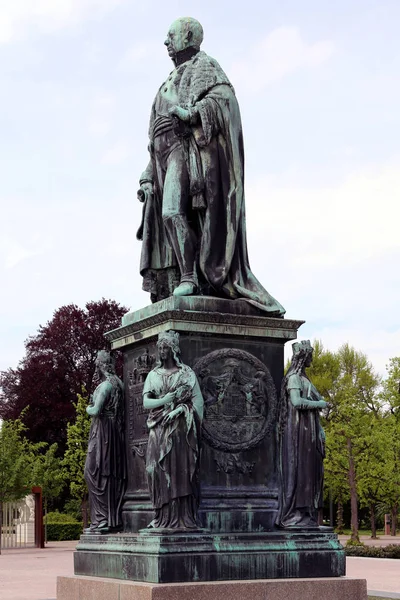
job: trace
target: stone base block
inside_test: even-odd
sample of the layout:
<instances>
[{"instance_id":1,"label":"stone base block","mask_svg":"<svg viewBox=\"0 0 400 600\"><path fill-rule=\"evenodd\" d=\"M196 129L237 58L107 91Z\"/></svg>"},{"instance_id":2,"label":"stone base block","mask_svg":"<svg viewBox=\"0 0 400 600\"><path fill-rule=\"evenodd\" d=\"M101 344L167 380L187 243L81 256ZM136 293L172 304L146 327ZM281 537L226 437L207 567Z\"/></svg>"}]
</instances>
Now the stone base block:
<instances>
[{"instance_id":1,"label":"stone base block","mask_svg":"<svg viewBox=\"0 0 400 600\"><path fill-rule=\"evenodd\" d=\"M57 584L57 600L247 600L286 600L290 598L297 600L321 599L326 600L367 600L367 585L364 579L339 578L313 579L228 581L201 583L150 584L146 583L128 582L112 579L75 576L73 577L58 577Z\"/></svg>"},{"instance_id":2,"label":"stone base block","mask_svg":"<svg viewBox=\"0 0 400 600\"><path fill-rule=\"evenodd\" d=\"M152 583L194 582L316 577L339 577L345 575L345 553L334 532L314 530L293 532L280 531L248 534L174 533L161 533L155 529L137 534L119 534L99 536L87 534L82 535L74 556L75 575L93 576Z\"/></svg>"}]
</instances>

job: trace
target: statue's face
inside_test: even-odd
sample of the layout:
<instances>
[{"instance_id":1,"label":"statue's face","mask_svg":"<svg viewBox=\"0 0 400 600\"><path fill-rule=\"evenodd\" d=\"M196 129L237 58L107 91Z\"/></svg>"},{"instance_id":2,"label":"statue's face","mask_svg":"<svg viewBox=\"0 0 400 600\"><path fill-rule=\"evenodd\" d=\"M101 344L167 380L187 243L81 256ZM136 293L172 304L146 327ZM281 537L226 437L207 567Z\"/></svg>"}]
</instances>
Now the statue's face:
<instances>
[{"instance_id":1,"label":"statue's face","mask_svg":"<svg viewBox=\"0 0 400 600\"><path fill-rule=\"evenodd\" d=\"M163 341L158 344L158 350L161 361L163 362L169 359L172 355L172 350L170 346L164 341Z\"/></svg>"},{"instance_id":2,"label":"statue's face","mask_svg":"<svg viewBox=\"0 0 400 600\"><path fill-rule=\"evenodd\" d=\"M104 365L103 364L100 360L96 360L95 366L95 370L97 377L101 377L104 369L103 370Z\"/></svg>"},{"instance_id":3,"label":"statue's face","mask_svg":"<svg viewBox=\"0 0 400 600\"><path fill-rule=\"evenodd\" d=\"M167 37L164 43L167 47L168 55L173 59L176 55L178 53L186 49L189 45L189 41L188 37L187 32L180 21L175 21L171 26L168 32Z\"/></svg>"},{"instance_id":4,"label":"statue's face","mask_svg":"<svg viewBox=\"0 0 400 600\"><path fill-rule=\"evenodd\" d=\"M305 366L308 367L312 364L313 354L312 350L311 352L308 353L305 362Z\"/></svg>"}]
</instances>

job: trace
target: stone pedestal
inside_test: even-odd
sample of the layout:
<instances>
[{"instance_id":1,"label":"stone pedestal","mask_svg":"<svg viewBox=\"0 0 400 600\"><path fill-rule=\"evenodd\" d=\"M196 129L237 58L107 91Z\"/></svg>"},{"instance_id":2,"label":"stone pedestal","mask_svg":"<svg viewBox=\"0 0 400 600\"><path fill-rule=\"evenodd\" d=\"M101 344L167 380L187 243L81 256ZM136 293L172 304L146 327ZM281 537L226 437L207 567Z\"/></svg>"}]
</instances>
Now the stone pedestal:
<instances>
[{"instance_id":1,"label":"stone pedestal","mask_svg":"<svg viewBox=\"0 0 400 600\"><path fill-rule=\"evenodd\" d=\"M82 535L75 554L75 574L156 583L341 576L345 574L345 556L335 534L329 530L281 531L275 525L278 503L277 449L277 406L283 374L285 342L296 338L301 321L273 318L244 300L233 301L206 297L171 298L124 316L121 328L106 334L113 348L124 353L126 442L128 484L123 506L124 533L116 535ZM148 435L142 393L145 378L156 362L156 345L158 333L172 329L179 332L182 361L196 372L205 402L200 467L201 494L200 517L202 530L194 532L145 530L153 517L147 486L145 459Z\"/></svg>"},{"instance_id":2,"label":"stone pedestal","mask_svg":"<svg viewBox=\"0 0 400 600\"><path fill-rule=\"evenodd\" d=\"M170 584L150 584L134 582L124 582L108 578L76 577L58 577L57 584L57 600L246 600L286 600L290 598L294 600L309 600L318 598L322 600L367 600L366 580L343 578L281 580L234 581Z\"/></svg>"},{"instance_id":3,"label":"stone pedestal","mask_svg":"<svg viewBox=\"0 0 400 600\"><path fill-rule=\"evenodd\" d=\"M190 533L175 533L157 530L149 530L134 534L108 535L104 536L82 535L74 556L75 575L96 575L127 580L157 583L262 579L341 576L345 573L345 554L333 531L301 531L289 533L285 531L214 534L206 532Z\"/></svg>"},{"instance_id":4,"label":"stone pedestal","mask_svg":"<svg viewBox=\"0 0 400 600\"><path fill-rule=\"evenodd\" d=\"M124 377L126 405L128 484L123 511L124 532L136 532L146 527L152 518L145 472L145 455L148 433L146 424L147 414L143 407L142 394L144 379L155 363L157 334L172 329L179 332L182 360L195 370L202 388L206 407L203 428L203 444L200 470L202 494L201 517L203 526L214 532L253 532L273 529L277 503L276 447L276 408L284 367L284 343L296 339L297 329L304 322L271 317L245 300L234 301L207 297L172 297L124 316L121 327L106 335L113 348L124 352Z\"/></svg>"}]
</instances>

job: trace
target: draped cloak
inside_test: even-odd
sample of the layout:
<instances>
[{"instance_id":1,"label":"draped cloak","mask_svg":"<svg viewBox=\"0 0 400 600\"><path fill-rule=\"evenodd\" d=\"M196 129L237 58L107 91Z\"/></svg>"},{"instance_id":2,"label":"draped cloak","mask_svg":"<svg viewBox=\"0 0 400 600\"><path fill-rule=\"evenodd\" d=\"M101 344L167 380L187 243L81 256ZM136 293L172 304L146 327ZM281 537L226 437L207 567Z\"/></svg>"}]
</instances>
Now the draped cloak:
<instances>
[{"instance_id":1,"label":"draped cloak","mask_svg":"<svg viewBox=\"0 0 400 600\"><path fill-rule=\"evenodd\" d=\"M194 110L199 116L188 128L182 139L189 176L192 210L189 219L198 235L199 242L197 268L200 279L205 280L211 288L212 294L233 299L243 298L265 311L283 316L285 310L262 286L250 269L247 247L244 188L244 152L241 120L239 107L234 90L224 72L216 61L203 52L199 52L193 58L176 69L182 72L178 89L178 100L181 107ZM142 245L140 271L146 282L146 274L160 270L167 270L177 266L176 259L162 221L162 199L158 190L154 154L152 150L154 127L157 118L155 99L151 113L149 133L151 158L147 168L141 177L140 182L153 181L154 194L148 198L144 209L141 235Z\"/></svg>"}]
</instances>

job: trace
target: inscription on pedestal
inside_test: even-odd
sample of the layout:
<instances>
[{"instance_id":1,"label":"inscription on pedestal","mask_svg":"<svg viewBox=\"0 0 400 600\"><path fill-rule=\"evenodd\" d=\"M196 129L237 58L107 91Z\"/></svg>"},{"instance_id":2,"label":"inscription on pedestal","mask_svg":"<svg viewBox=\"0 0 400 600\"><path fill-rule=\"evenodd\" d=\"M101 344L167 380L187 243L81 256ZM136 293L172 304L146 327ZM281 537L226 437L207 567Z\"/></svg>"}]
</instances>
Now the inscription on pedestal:
<instances>
[{"instance_id":1,"label":"inscription on pedestal","mask_svg":"<svg viewBox=\"0 0 400 600\"><path fill-rule=\"evenodd\" d=\"M227 452L238 452L250 449L259 444L271 430L276 409L276 393L273 381L268 369L261 361L251 354L242 350L228 348L211 352L197 362L193 366L199 380L205 403L205 415L203 423L203 436L206 442L215 449ZM225 471L232 466L224 465L219 461L219 467Z\"/></svg>"}]
</instances>

